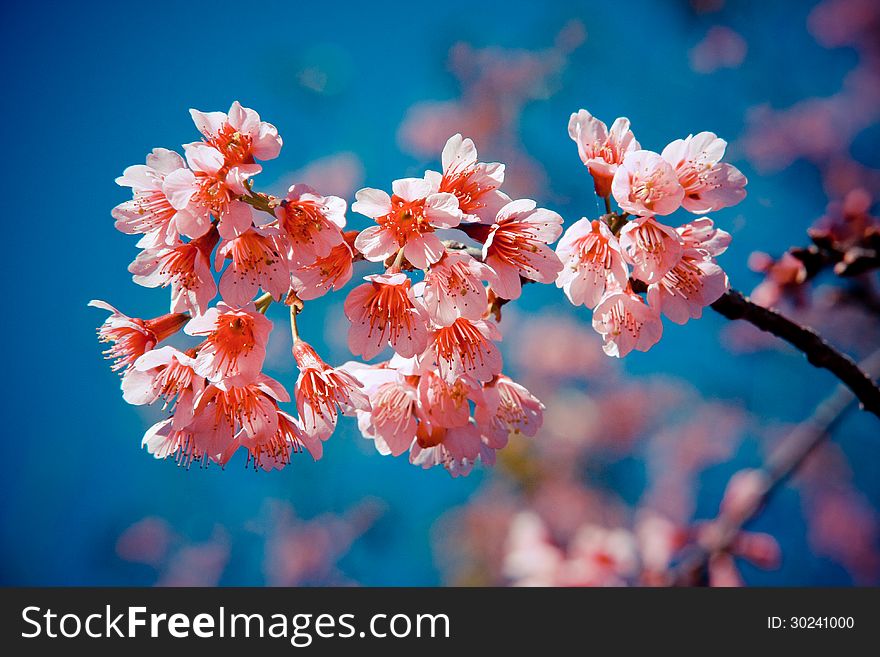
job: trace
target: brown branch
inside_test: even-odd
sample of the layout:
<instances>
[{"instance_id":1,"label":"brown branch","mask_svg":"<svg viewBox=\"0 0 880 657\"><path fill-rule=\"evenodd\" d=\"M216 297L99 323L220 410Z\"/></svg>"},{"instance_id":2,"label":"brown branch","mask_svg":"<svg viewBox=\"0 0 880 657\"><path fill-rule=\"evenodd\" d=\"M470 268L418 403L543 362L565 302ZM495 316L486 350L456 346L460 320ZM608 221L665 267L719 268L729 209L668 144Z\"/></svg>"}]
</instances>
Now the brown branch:
<instances>
[{"instance_id":1,"label":"brown branch","mask_svg":"<svg viewBox=\"0 0 880 657\"><path fill-rule=\"evenodd\" d=\"M713 522L714 527L709 539L691 547L671 574L670 583L677 586L694 585L705 581L707 565L712 556L728 550L744 526L755 517L777 490L798 470L808 457L829 435L831 429L851 406L855 396L849 388L841 382L836 388L833 394L819 404L811 416L792 430L767 459L759 473L759 486L747 503L730 510L723 510ZM880 376L880 349L861 362L861 367L874 378Z\"/></svg>"},{"instance_id":2,"label":"brown branch","mask_svg":"<svg viewBox=\"0 0 880 657\"><path fill-rule=\"evenodd\" d=\"M808 362L817 367L826 369L835 375L858 399L863 409L880 417L880 387L849 357L838 351L810 328L799 325L776 311L757 305L737 291L731 289L713 304L711 308L730 320L743 320L786 341L805 354Z\"/></svg>"}]
</instances>

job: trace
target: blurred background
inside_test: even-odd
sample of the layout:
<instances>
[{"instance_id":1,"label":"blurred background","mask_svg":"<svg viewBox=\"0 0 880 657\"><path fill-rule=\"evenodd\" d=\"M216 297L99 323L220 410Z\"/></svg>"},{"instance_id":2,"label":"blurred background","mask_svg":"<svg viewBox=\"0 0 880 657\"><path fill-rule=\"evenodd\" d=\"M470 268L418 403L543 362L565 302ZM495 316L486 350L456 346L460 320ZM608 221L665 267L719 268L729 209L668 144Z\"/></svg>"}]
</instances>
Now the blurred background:
<instances>
[{"instance_id":1,"label":"blurred background","mask_svg":"<svg viewBox=\"0 0 880 657\"><path fill-rule=\"evenodd\" d=\"M574 536L619 529L638 544L672 541L676 529L714 516L732 474L760 464L769 449L832 391L836 380L768 337L712 314L681 327L666 322L662 342L621 362L604 357L585 308L574 309L554 286L526 286L521 301L504 308L504 368L548 405L543 431L534 439L514 439L494 470L482 468L456 481L440 468L424 472L402 459L384 458L344 419L317 464L303 454L282 472L252 472L240 454L226 469L182 469L142 452L139 439L160 411L126 405L93 332L106 316L85 304L98 297L142 318L167 312L168 292L137 287L126 271L137 241L114 230L109 210L128 196L113 179L156 146L175 148L198 137L186 110L225 110L236 98L279 127L285 148L255 181L259 190L282 194L294 180L349 199L361 185L388 188L391 180L437 168L441 146L456 131L475 139L482 160L507 162L507 192L556 210L569 222L600 214L589 177L566 130L569 114L583 107L607 122L628 115L643 147L658 151L671 140L706 129L730 141L727 159L747 173L749 195L741 205L713 216L735 239L720 261L737 289L761 288L765 298L822 331L840 348L859 358L878 344L878 306L868 278L853 284L827 275L795 285L777 260L789 247L807 245L807 228L847 212L869 218L880 191L880 7L872 0L762 2L758 0L394 3L162 2L145 3L5 3L0 42L4 64L4 277L9 298L3 321L3 452L0 581L4 585L299 584L419 585L516 583L524 574L509 552L535 535L562 552ZM837 423L833 436L748 528L772 536L755 558L735 563L745 584L761 585L880 585L880 423L854 410ZM300 330L330 363L348 361L342 293L309 304ZM286 330L274 332L266 370L292 390L296 375ZM350 213L350 227L364 228L368 220Z\"/></svg>"}]
</instances>

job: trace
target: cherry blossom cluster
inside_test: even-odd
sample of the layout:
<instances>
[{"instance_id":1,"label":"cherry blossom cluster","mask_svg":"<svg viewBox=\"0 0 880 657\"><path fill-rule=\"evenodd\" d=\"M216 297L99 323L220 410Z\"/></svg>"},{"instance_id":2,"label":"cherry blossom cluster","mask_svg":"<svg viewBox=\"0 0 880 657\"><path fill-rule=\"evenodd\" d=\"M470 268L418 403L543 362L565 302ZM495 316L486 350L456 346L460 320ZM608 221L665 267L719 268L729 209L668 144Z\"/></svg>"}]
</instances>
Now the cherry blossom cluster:
<instances>
[{"instance_id":1,"label":"cherry blossom cluster","mask_svg":"<svg viewBox=\"0 0 880 657\"><path fill-rule=\"evenodd\" d=\"M607 213L598 219L583 218L567 228L555 251L564 265L556 282L572 303L593 309L593 328L605 338L604 353L621 358L633 350L648 351L662 336L661 314L679 325L700 317L703 308L717 300L728 288L728 278L714 260L730 243L730 235L713 224L704 214L737 204L745 195L746 177L732 165L721 162L727 143L709 131L671 142L659 154L642 148L634 136L627 118L617 118L610 128L583 109L570 117L569 136L576 142L580 158L593 177L596 194L604 200ZM657 219L672 214L681 208L700 217L674 228ZM620 209L612 212L611 198Z\"/></svg>"},{"instance_id":2,"label":"cherry blossom cluster","mask_svg":"<svg viewBox=\"0 0 880 657\"><path fill-rule=\"evenodd\" d=\"M479 162L474 142L457 134L448 140L441 154L442 170L391 182L390 192L366 187L357 192L351 209L374 223L366 229L345 231L347 202L301 184L292 185L284 199L253 191L252 180L283 143L275 127L235 101L228 113L190 111L203 140L183 145L184 154L154 148L143 165L130 166L116 182L132 189L133 198L112 210L119 231L139 235L140 253L128 269L139 286L171 288L170 313L150 320L129 317L101 300L91 303L112 313L98 331L121 378L124 400L139 405L161 401L172 414L149 429L143 443L155 457L225 464L240 447L259 468L284 467L292 453L306 449L318 459L341 414L356 416L360 431L383 454L404 455L421 467L443 466L454 476L468 473L477 460L491 465L512 431L534 437L543 420L543 404L503 372L499 325L502 305L520 296L524 282L556 283L574 304L593 308L593 327L605 338L604 351L612 357L650 348L662 335L661 313L678 324L697 317L728 288L727 277L713 259L726 249L730 236L704 216L673 229L656 219L682 208L698 215L735 204L744 197L746 180L736 168L720 162L726 143L707 131L672 143L659 154L641 149L624 118L610 128L583 110L571 116L569 131L608 211L597 220L580 219L563 234L563 218L528 199L513 200L503 192L505 165ZM363 360L332 367L298 334L297 317L307 302L347 286L360 259L382 267L348 292L344 305L350 351ZM279 407L291 399L284 385L263 373L267 342L274 325L265 315L273 301L289 306L294 359L301 373L295 385L296 416ZM158 344L181 331L201 341L188 350ZM453 229L473 245L447 239ZM385 352L391 357L367 364ZM612 196L621 210L611 211Z\"/></svg>"},{"instance_id":3,"label":"cherry blossom cluster","mask_svg":"<svg viewBox=\"0 0 880 657\"><path fill-rule=\"evenodd\" d=\"M150 454L189 466L192 462L225 464L242 447L256 467L281 468L302 448L318 459L341 414L356 416L360 430L382 454L408 455L412 463L426 468L441 464L454 476L468 473L477 459L490 465L513 431L533 437L541 425L543 406L529 391L502 373L498 323L500 302L519 297L522 281L553 282L563 266L549 246L562 232L562 217L527 200L512 200L502 192L504 165L479 163L473 141L454 135L442 152L442 171L394 181L390 191L360 189L351 208L376 223L362 231L345 231L347 201L294 184L284 199L253 191L252 180L263 168L256 161L276 158L283 143L275 127L235 101L228 113L190 111L203 140L184 145L184 157L168 149L153 149L143 165L130 166L116 182L132 189L133 197L113 210L118 230L139 236L140 253L129 268L135 284L171 289L170 313L148 320L127 316L101 300L90 304L112 313L97 332L122 379L123 399L137 405L161 402L171 414L148 429L143 442ZM381 264L382 272L368 275L347 294L344 311L350 323L348 342L352 353L368 362L390 347L392 356L378 363L354 362L331 368L299 334L296 318L308 301L346 286L358 259ZM268 338L274 326L265 313L274 301L289 306L294 358L300 372L294 391L296 415L281 409L291 398L284 385L263 373ZM442 239L438 231L456 228L482 245L476 256L461 243ZM200 341L189 350L159 344L181 332Z\"/></svg>"}]
</instances>

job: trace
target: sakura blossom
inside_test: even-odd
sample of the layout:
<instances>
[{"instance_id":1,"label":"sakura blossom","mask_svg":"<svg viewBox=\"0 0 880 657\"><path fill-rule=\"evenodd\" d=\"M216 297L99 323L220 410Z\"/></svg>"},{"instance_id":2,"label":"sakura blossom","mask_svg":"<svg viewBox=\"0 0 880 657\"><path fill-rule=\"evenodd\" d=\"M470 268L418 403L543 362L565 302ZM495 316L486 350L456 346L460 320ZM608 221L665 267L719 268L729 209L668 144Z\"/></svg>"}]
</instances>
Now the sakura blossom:
<instances>
[{"instance_id":1,"label":"sakura blossom","mask_svg":"<svg viewBox=\"0 0 880 657\"><path fill-rule=\"evenodd\" d=\"M490 440L490 445L496 449L504 446L507 442L509 433L514 432L530 437L536 436L543 422L544 404L523 386L501 373L491 381L483 386L481 400L476 404L475 420Z\"/></svg>"},{"instance_id":2,"label":"sakura blossom","mask_svg":"<svg viewBox=\"0 0 880 657\"><path fill-rule=\"evenodd\" d=\"M116 181L118 185L132 188L133 199L116 206L111 213L116 221L115 227L123 233L145 235L139 244L144 247L158 247L176 244L180 234L194 239L203 235L211 228L208 217L186 211L184 205L176 205L172 196L175 173L187 177L186 164L180 155L168 149L156 148L147 156L145 165L135 165L128 167Z\"/></svg>"},{"instance_id":3,"label":"sakura blossom","mask_svg":"<svg viewBox=\"0 0 880 657\"><path fill-rule=\"evenodd\" d=\"M636 541L631 532L621 528L611 529L595 526L587 526L581 528L575 536L569 548L568 561L562 571L563 580L567 585L590 586L620 586L638 572L638 550Z\"/></svg>"},{"instance_id":4,"label":"sakura blossom","mask_svg":"<svg viewBox=\"0 0 880 657\"><path fill-rule=\"evenodd\" d=\"M802 287L808 278L808 273L803 261L788 253L783 254L778 260L774 260L770 255L760 252L755 252L750 257L748 262L750 269L765 274L765 279L752 290L750 297L757 303L765 307L777 306L787 296L793 297L798 302L802 297Z\"/></svg>"},{"instance_id":5,"label":"sakura blossom","mask_svg":"<svg viewBox=\"0 0 880 657\"><path fill-rule=\"evenodd\" d=\"M293 354L300 371L295 390L297 409L302 420L302 428L307 435L324 440L330 437L336 427L338 408L345 414L352 415L358 410L370 410L369 398L360 389L364 386L346 371L332 368L323 361L309 344L301 340L296 340L293 347Z\"/></svg>"},{"instance_id":6,"label":"sakura blossom","mask_svg":"<svg viewBox=\"0 0 880 657\"><path fill-rule=\"evenodd\" d=\"M134 282L145 287L171 287L171 311L198 314L205 312L217 294L217 285L211 272L210 255L217 241L216 233L209 233L204 236L189 242L144 249L131 264L128 268Z\"/></svg>"},{"instance_id":7,"label":"sakura blossom","mask_svg":"<svg viewBox=\"0 0 880 657\"><path fill-rule=\"evenodd\" d=\"M674 229L659 222L653 216L641 216L626 225L620 232L620 246L624 253L628 262L632 265L634 277L647 283L652 283L667 273L680 259L683 248L680 237Z\"/></svg>"},{"instance_id":8,"label":"sakura blossom","mask_svg":"<svg viewBox=\"0 0 880 657\"><path fill-rule=\"evenodd\" d=\"M289 246L287 255L290 261L298 266L311 266L319 259L328 257L331 251L344 241L341 229L345 227L347 204L343 199L333 196L322 196L315 189L303 184L295 184L290 187L286 197L275 210L279 225L287 239Z\"/></svg>"},{"instance_id":9,"label":"sakura blossom","mask_svg":"<svg viewBox=\"0 0 880 657\"><path fill-rule=\"evenodd\" d=\"M359 429L364 437L373 441L378 452L384 455L399 456L407 452L415 439L420 405L419 399L418 380L403 374L386 363L379 366L369 366L362 363L350 362L343 365L343 369L353 374L364 384L364 391L368 396L370 404L368 410L361 409L356 411Z\"/></svg>"},{"instance_id":10,"label":"sakura blossom","mask_svg":"<svg viewBox=\"0 0 880 657\"><path fill-rule=\"evenodd\" d=\"M290 396L280 383L263 374L259 374L255 380L243 385L209 384L200 396L195 407L193 420L186 428L193 433L196 444L202 445L206 456L220 465L225 465L239 447L245 446L253 458L259 451L278 452L279 442L284 436L279 433L279 413L278 402L290 402Z\"/></svg>"},{"instance_id":11,"label":"sakura blossom","mask_svg":"<svg viewBox=\"0 0 880 657\"><path fill-rule=\"evenodd\" d=\"M682 244L683 251L677 263L661 278L649 286L647 296L649 304L677 324L683 324L689 320L701 318L703 308L715 302L729 287L728 277L715 261L714 257L724 252L730 240L730 235L724 231L716 228L709 218L701 218L676 229Z\"/></svg>"},{"instance_id":12,"label":"sakura blossom","mask_svg":"<svg viewBox=\"0 0 880 657\"><path fill-rule=\"evenodd\" d=\"M694 327L677 328L711 309L754 332L754 316L826 331L820 320L839 325L830 340L860 358L871 325L855 321L842 302L865 309L871 299L878 233L871 173L839 156L822 171L827 190L855 181L864 186L834 200L803 245L782 253L752 255L749 265L765 277L750 299L737 292L724 269L731 238L754 226L750 213L726 212L746 197L747 182L726 139L707 131L642 146L626 117L607 124L584 109L572 114L567 127L584 167L569 161L574 184L525 156L513 129L523 103L545 93L569 54L565 36L538 56L524 51L511 67L505 50L456 48L450 65L465 84L462 100L440 103L408 117L404 147L420 144L418 155L385 191L345 184L325 166L295 165L309 176L270 174L271 191L258 191L262 171L282 148L277 129L237 102L226 112L190 112L201 136L180 153L158 148L119 179L131 196L111 212L120 232L137 236L130 272L134 283L156 290L163 317L140 319L94 301L111 315L98 330L133 418L143 418L141 450L170 466L228 468L243 464L261 478L299 476L313 484L339 451L365 451L364 468L422 479L479 475L476 487L440 482L470 503L448 511L450 523L432 528L439 568L449 583L528 586L739 585L751 579L740 563L774 569L781 559L777 539L737 527L754 516L793 466L776 456L776 445L790 446L782 422L767 423L729 393L652 372L657 362L706 360L704 337L689 343ZM840 471L829 466L819 446L805 465L824 486L792 478L815 551L855 581L876 581L877 518ZM267 582L302 581L303 561L320 562L341 535L330 531L299 533L251 525L247 532L275 532L266 553ZM853 143L831 102L791 112L800 128L821 124L818 149L840 153ZM707 469L738 468L741 455L765 464L733 479L714 520L706 520L698 485ZM771 155L804 138L780 121L738 143L752 156L760 141ZM167 581L183 581L205 559L184 556ZM640 487L616 490L614 479L636 465ZM587 172L601 201L582 201ZM852 76L846 87L868 87L871 78ZM819 367L827 354L800 348ZM155 565L169 552L167 545L146 558ZM811 431L818 424L807 418L797 431ZM755 302L780 308L762 312Z\"/></svg>"},{"instance_id":13,"label":"sakura blossom","mask_svg":"<svg viewBox=\"0 0 880 657\"><path fill-rule=\"evenodd\" d=\"M205 313L189 321L184 330L188 335L205 336L204 342L199 345L195 361L195 370L211 382L237 385L250 383L259 376L266 353L266 344L273 323L254 309L253 303L239 309L220 302Z\"/></svg>"},{"instance_id":14,"label":"sakura blossom","mask_svg":"<svg viewBox=\"0 0 880 657\"><path fill-rule=\"evenodd\" d=\"M736 167L720 161L728 143L711 132L702 132L682 140L675 140L663 149L661 157L673 166L679 181L685 192L681 205L685 209L698 215L732 206L742 201L746 194L745 189L748 180Z\"/></svg>"},{"instance_id":15,"label":"sakura blossom","mask_svg":"<svg viewBox=\"0 0 880 657\"><path fill-rule=\"evenodd\" d=\"M98 329L99 341L114 343L104 353L107 358L114 361L112 367L114 371L125 370L133 365L136 360L163 340L174 334L186 323L188 316L182 313L172 313L148 320L129 317L104 301L92 300L89 305L112 313Z\"/></svg>"},{"instance_id":16,"label":"sakura blossom","mask_svg":"<svg viewBox=\"0 0 880 657\"><path fill-rule=\"evenodd\" d=\"M326 256L318 257L314 262L304 265L293 265L291 269L292 287L299 298L304 301L313 300L326 294L332 289L337 291L342 289L349 281L353 274L353 254L351 246L344 240L332 248Z\"/></svg>"},{"instance_id":17,"label":"sakura blossom","mask_svg":"<svg viewBox=\"0 0 880 657\"><path fill-rule=\"evenodd\" d=\"M218 112L202 112L191 108L190 113L197 128L202 134L206 142L223 154L227 165L232 166L243 163L253 163L254 159L269 160L276 158L282 146L282 140L276 128L271 124L260 120L259 114L253 110L242 106L238 101L233 101L228 113Z\"/></svg>"},{"instance_id":18,"label":"sakura blossom","mask_svg":"<svg viewBox=\"0 0 880 657\"><path fill-rule=\"evenodd\" d=\"M479 430L472 423L461 427L447 428L423 422L418 425L416 433L417 436L410 453L410 462L425 469L441 465L454 477L468 475L481 452L481 442Z\"/></svg>"},{"instance_id":19,"label":"sakura blossom","mask_svg":"<svg viewBox=\"0 0 880 657\"><path fill-rule=\"evenodd\" d=\"M239 447L244 447L255 464L270 468L276 464L288 462L291 451L300 451L303 444L302 436L292 419L278 410L277 401L290 401L287 393L279 383L262 374L255 382L244 386L229 386L222 389L211 383L202 388L202 379L194 404L181 405L180 399L172 417L158 422L148 429L141 444L157 459L172 458L177 464L188 467L196 461L205 466L212 462L224 466ZM172 379L171 375L180 370L169 364L163 370L154 374L153 386ZM137 389L132 385L131 392L138 393ZM142 396L141 400L149 403L148 398Z\"/></svg>"},{"instance_id":20,"label":"sakura blossom","mask_svg":"<svg viewBox=\"0 0 880 657\"><path fill-rule=\"evenodd\" d=\"M446 192L440 192L426 180L414 178L405 178L392 182L392 196L381 190L369 188L358 190L352 210L375 220L377 224L361 232L355 241L355 246L369 261L380 262L403 249L403 255L415 268L424 269L440 259L444 252L443 244L435 234L435 228L452 228L460 223L462 215L456 195Z\"/></svg>"},{"instance_id":21,"label":"sakura blossom","mask_svg":"<svg viewBox=\"0 0 880 657\"><path fill-rule=\"evenodd\" d=\"M732 239L729 233L715 226L714 221L707 217L700 217L680 226L676 230L682 242L684 250L696 250L708 257L717 257L726 251Z\"/></svg>"},{"instance_id":22,"label":"sakura blossom","mask_svg":"<svg viewBox=\"0 0 880 657\"><path fill-rule=\"evenodd\" d=\"M251 436L245 432L240 432L237 438L238 444L247 451L249 462L266 471L279 470L289 465L293 454L299 453L306 449L315 460L321 459L323 447L320 440L314 438L305 432L298 419L280 410L277 415L278 427L274 435L267 440L264 435L256 436Z\"/></svg>"},{"instance_id":23,"label":"sakura blossom","mask_svg":"<svg viewBox=\"0 0 880 657\"><path fill-rule=\"evenodd\" d=\"M648 304L677 324L684 324L690 319L697 319L701 317L703 308L712 304L728 289L729 283L726 275L720 267L710 259L694 257L693 252L686 252L675 266L654 284L648 288Z\"/></svg>"},{"instance_id":24,"label":"sakura blossom","mask_svg":"<svg viewBox=\"0 0 880 657\"><path fill-rule=\"evenodd\" d=\"M562 218L555 212L538 207L534 201L526 199L509 202L500 210L483 245L482 253L484 261L491 269L490 284L494 292L502 298L513 300L519 298L521 291L521 278L544 283L554 282L563 265L548 245L558 239L562 232Z\"/></svg>"},{"instance_id":25,"label":"sakura blossom","mask_svg":"<svg viewBox=\"0 0 880 657\"><path fill-rule=\"evenodd\" d=\"M608 292L593 312L593 328L606 340L603 349L608 356L623 357L633 350L646 351L658 342L662 334L662 324L658 313L645 303L642 298L628 289Z\"/></svg>"},{"instance_id":26,"label":"sakura blossom","mask_svg":"<svg viewBox=\"0 0 880 657\"><path fill-rule=\"evenodd\" d=\"M192 217L198 226L203 226L207 232L212 216L217 222L217 229L223 239L231 239L247 231L253 223L253 209L239 198L246 191L245 182L262 169L257 164L240 164L229 167L222 153L214 147L205 143L194 143L184 147L188 168L181 168L166 176L163 187L173 208Z\"/></svg>"},{"instance_id":27,"label":"sakura blossom","mask_svg":"<svg viewBox=\"0 0 880 657\"><path fill-rule=\"evenodd\" d=\"M479 163L475 143L469 138L463 138L460 133L449 138L443 149L442 156L443 172L427 171L424 179L441 193L452 193L458 201L459 208L463 216L462 221L477 222L487 224L493 223L499 209L511 200L500 188L504 180L505 165L500 163Z\"/></svg>"},{"instance_id":28,"label":"sakura blossom","mask_svg":"<svg viewBox=\"0 0 880 657\"><path fill-rule=\"evenodd\" d=\"M124 400L133 405L152 404L162 397L165 407L174 411L173 428L178 429L184 428L193 418L195 403L205 386L205 379L195 373L195 361L192 355L181 352L169 345L148 351L138 358L124 374L121 386Z\"/></svg>"},{"instance_id":29,"label":"sakura blossom","mask_svg":"<svg viewBox=\"0 0 880 657\"><path fill-rule=\"evenodd\" d=\"M597 195L606 198L611 195L611 183L618 168L627 154L641 148L631 131L629 118L616 118L609 131L605 123L591 115L587 110L582 109L571 115L568 126L569 137L576 142L580 158L587 167L593 178Z\"/></svg>"},{"instance_id":30,"label":"sakura blossom","mask_svg":"<svg viewBox=\"0 0 880 657\"><path fill-rule=\"evenodd\" d=\"M220 294L226 303L240 307L245 305L253 299L260 288L278 300L290 289L290 272L285 246L281 241L281 233L279 229L271 227L254 227L232 239L223 241L217 251L215 266L217 271L223 270L219 285ZM230 260L224 271L225 260Z\"/></svg>"},{"instance_id":31,"label":"sakura blossom","mask_svg":"<svg viewBox=\"0 0 880 657\"><path fill-rule=\"evenodd\" d=\"M475 320L481 319L487 311L488 297L483 282L491 277L492 273L488 266L466 253L446 252L425 274L424 281L418 288L416 293L420 295L425 307L433 322L442 326L449 326L459 317Z\"/></svg>"},{"instance_id":32,"label":"sakura blossom","mask_svg":"<svg viewBox=\"0 0 880 657\"><path fill-rule=\"evenodd\" d=\"M647 150L635 150L626 154L614 175L611 187L613 196L620 208L627 212L637 215L669 215L681 206L685 193L672 166L658 154Z\"/></svg>"},{"instance_id":33,"label":"sakura blossom","mask_svg":"<svg viewBox=\"0 0 880 657\"><path fill-rule=\"evenodd\" d=\"M470 401L483 399L483 389L472 379L460 378L451 383L431 370L426 370L421 376L419 382L419 400L422 411L422 419L432 425L447 428L463 427L469 423L471 414Z\"/></svg>"},{"instance_id":34,"label":"sakura blossom","mask_svg":"<svg viewBox=\"0 0 880 657\"><path fill-rule=\"evenodd\" d=\"M188 467L195 462L207 463L209 459L208 450L212 449L211 445L198 442L194 433L185 426L178 428L174 426L173 419L169 418L156 423L149 428L142 439L142 447L155 458L163 460L170 457L179 465Z\"/></svg>"},{"instance_id":35,"label":"sakura blossom","mask_svg":"<svg viewBox=\"0 0 880 657\"><path fill-rule=\"evenodd\" d=\"M603 221L583 218L570 226L559 241L555 252L564 266L556 278L556 285L563 289L572 304L593 308L597 305L608 287L623 287L628 279L628 269L618 239Z\"/></svg>"},{"instance_id":36,"label":"sakura blossom","mask_svg":"<svg viewBox=\"0 0 880 657\"><path fill-rule=\"evenodd\" d=\"M427 345L429 335L427 313L415 298L409 277L402 273L387 273L363 277L368 282L353 289L346 298L344 311L351 324L348 336L349 347L353 353L368 360L374 357L388 344L401 356L410 357L421 353Z\"/></svg>"},{"instance_id":37,"label":"sakura blossom","mask_svg":"<svg viewBox=\"0 0 880 657\"><path fill-rule=\"evenodd\" d=\"M440 376L450 384L460 377L465 376L481 381L488 381L501 372L502 358L499 349L494 343L502 338L500 332L493 322L482 320L470 320L461 316L449 326L435 328L432 332L427 354L437 364Z\"/></svg>"}]
</instances>

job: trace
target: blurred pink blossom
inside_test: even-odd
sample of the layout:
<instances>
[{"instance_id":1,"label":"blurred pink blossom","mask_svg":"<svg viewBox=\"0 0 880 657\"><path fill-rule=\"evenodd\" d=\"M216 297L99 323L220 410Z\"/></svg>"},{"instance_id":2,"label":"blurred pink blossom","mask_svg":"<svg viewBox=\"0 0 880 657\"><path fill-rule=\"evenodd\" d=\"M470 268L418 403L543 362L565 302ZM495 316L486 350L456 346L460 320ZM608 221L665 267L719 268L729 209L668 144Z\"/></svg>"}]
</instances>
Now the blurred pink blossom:
<instances>
[{"instance_id":1,"label":"blurred pink blossom","mask_svg":"<svg viewBox=\"0 0 880 657\"><path fill-rule=\"evenodd\" d=\"M702 40L691 49L689 55L691 69L698 73L708 74L723 68L736 68L740 66L745 58L747 51L747 44L740 34L725 26L717 25L710 28Z\"/></svg>"}]
</instances>

